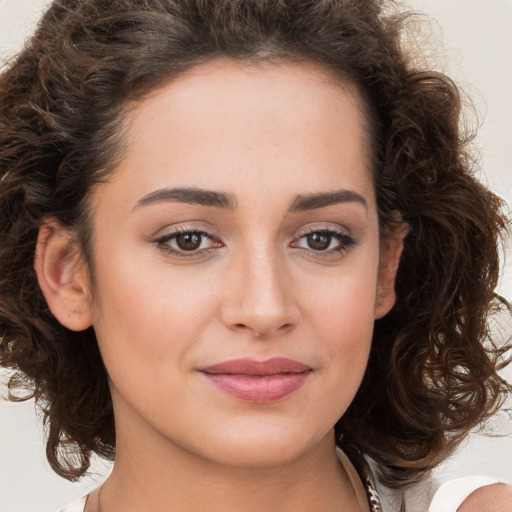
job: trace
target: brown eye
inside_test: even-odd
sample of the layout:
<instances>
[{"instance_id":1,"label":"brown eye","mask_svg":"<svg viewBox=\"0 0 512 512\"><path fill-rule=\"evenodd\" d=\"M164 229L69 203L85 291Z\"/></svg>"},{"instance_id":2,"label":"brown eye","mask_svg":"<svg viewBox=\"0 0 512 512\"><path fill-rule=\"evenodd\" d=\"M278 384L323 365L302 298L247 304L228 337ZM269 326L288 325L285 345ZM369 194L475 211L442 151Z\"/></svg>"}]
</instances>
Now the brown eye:
<instances>
[{"instance_id":1,"label":"brown eye","mask_svg":"<svg viewBox=\"0 0 512 512\"><path fill-rule=\"evenodd\" d=\"M157 239L155 243L160 250L167 254L178 257L193 256L200 256L206 254L212 249L219 248L223 246L221 242L207 233L202 231L188 230L180 230Z\"/></svg>"},{"instance_id":2,"label":"brown eye","mask_svg":"<svg viewBox=\"0 0 512 512\"><path fill-rule=\"evenodd\" d=\"M199 233L195 232L190 232L188 233L184 233L180 234L175 237L175 242L178 248L185 251L193 251L198 249L201 245L203 236Z\"/></svg>"},{"instance_id":3,"label":"brown eye","mask_svg":"<svg viewBox=\"0 0 512 512\"><path fill-rule=\"evenodd\" d=\"M314 250L321 251L328 249L330 247L332 239L333 238L331 234L319 232L313 232L306 236L307 243L310 248Z\"/></svg>"},{"instance_id":4,"label":"brown eye","mask_svg":"<svg viewBox=\"0 0 512 512\"><path fill-rule=\"evenodd\" d=\"M318 229L305 233L292 243L291 246L308 251L312 255L327 257L339 255L344 252L349 252L352 247L356 244L356 240L349 234L341 231L329 229Z\"/></svg>"}]
</instances>

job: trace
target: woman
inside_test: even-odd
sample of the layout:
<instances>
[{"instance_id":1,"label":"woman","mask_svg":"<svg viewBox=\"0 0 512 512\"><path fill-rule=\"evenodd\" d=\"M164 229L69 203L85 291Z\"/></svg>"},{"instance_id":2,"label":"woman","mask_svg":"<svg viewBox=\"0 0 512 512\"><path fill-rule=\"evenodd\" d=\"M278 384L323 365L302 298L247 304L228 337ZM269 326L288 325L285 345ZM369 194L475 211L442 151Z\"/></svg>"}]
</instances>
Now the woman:
<instances>
[{"instance_id":1,"label":"woman","mask_svg":"<svg viewBox=\"0 0 512 512\"><path fill-rule=\"evenodd\" d=\"M363 454L375 461L381 483L397 489L418 481L451 452L466 434L495 411L508 388L496 374L500 354L489 339L487 316L497 305L493 293L497 277L497 239L506 222L499 199L474 180L458 125L459 103L456 87L444 76L414 68L398 40L403 18L382 12L382 2L322 1L311 2L171 0L54 1L31 42L0 79L0 169L2 365L20 370L10 387L29 389L43 405L49 426L47 457L56 473L73 480L86 472L92 451L116 460L108 482L76 506L87 512L124 510L380 510L379 499Z\"/></svg>"}]
</instances>

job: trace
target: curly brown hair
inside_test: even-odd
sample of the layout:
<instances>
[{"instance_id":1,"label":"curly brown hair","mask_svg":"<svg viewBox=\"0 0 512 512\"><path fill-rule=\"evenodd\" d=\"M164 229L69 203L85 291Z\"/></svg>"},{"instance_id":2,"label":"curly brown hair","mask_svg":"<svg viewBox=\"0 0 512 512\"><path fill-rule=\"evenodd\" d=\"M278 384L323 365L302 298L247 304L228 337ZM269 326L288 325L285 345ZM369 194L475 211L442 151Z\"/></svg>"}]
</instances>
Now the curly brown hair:
<instances>
[{"instance_id":1,"label":"curly brown hair","mask_svg":"<svg viewBox=\"0 0 512 512\"><path fill-rule=\"evenodd\" d=\"M87 256L92 233L87 200L92 187L104 180L123 156L123 120L127 105L192 67L220 56L246 61L278 60L316 62L357 86L369 116L379 219L384 237L398 210L410 228L397 277L397 302L391 313L376 322L371 354L365 378L351 406L335 427L340 442L354 444L378 462L384 483L398 487L413 482L449 454L470 429L494 412L507 388L496 372L501 352L489 342L488 316L496 303L493 295L499 268L497 245L507 223L500 199L474 179L475 166L466 149L469 138L460 127L461 103L457 86L443 74L417 68L400 41L407 16L394 9L390 0L55 0L42 19L35 34L0 77L0 364L15 371L10 383L11 400L35 397L43 408L48 428L47 457L56 473L73 480L86 472L91 452L113 459L115 448L115 429L107 376L92 328L78 333L64 328L51 314L41 292L33 266L37 235L44 216L52 216L75 230Z\"/></svg>"}]
</instances>

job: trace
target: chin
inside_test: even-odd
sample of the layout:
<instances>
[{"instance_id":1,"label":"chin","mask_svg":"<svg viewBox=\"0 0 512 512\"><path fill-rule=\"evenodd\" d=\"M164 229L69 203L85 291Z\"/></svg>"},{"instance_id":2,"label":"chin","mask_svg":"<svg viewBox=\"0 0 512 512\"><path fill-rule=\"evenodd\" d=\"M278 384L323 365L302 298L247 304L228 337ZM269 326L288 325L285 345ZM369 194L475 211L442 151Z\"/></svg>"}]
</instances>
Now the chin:
<instances>
[{"instance_id":1,"label":"chin","mask_svg":"<svg viewBox=\"0 0 512 512\"><path fill-rule=\"evenodd\" d=\"M307 453L315 447L327 444L334 446L334 439L332 430L322 435L308 435L305 431L295 432L291 429L280 431L274 428L268 428L259 430L238 432L226 431L220 439L214 440L202 447L204 455L211 460L217 460L219 463L235 467L274 467L291 463Z\"/></svg>"}]
</instances>

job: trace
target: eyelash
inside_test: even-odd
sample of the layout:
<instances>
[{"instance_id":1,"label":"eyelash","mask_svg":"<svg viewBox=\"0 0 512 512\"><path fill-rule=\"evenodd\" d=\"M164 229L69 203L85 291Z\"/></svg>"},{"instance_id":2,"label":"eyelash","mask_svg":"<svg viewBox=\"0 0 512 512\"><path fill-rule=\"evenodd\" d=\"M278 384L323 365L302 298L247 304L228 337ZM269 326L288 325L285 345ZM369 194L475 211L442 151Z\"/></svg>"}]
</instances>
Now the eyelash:
<instances>
[{"instance_id":1,"label":"eyelash","mask_svg":"<svg viewBox=\"0 0 512 512\"><path fill-rule=\"evenodd\" d=\"M154 242L161 251L169 255L182 258L193 257L198 257L206 254L217 248L224 247L221 241L204 231L195 229L183 228L179 228L172 232L156 239ZM326 228L314 228L302 234L292 242L291 247L297 248L308 254L313 253L316 257L320 256L337 255L344 253L348 253L357 242L352 236L344 232ZM180 235L195 235L201 237L200 246L205 238L217 245L217 246L200 249L193 249L189 251L182 249L174 249L169 244L172 240L176 240ZM312 235L322 235L330 238L328 246L332 244L332 239L337 240L339 243L337 247L324 250L318 250L311 248L305 248L297 245L298 242Z\"/></svg>"}]
</instances>

